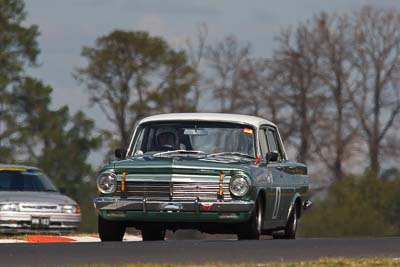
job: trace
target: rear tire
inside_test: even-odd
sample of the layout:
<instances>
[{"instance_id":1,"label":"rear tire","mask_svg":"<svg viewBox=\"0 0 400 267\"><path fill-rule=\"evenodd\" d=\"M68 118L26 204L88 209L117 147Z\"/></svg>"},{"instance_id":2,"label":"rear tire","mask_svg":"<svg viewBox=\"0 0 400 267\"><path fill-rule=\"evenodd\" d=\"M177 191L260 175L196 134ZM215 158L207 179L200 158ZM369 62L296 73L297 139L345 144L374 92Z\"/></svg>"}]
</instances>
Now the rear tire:
<instances>
[{"instance_id":1,"label":"rear tire","mask_svg":"<svg viewBox=\"0 0 400 267\"><path fill-rule=\"evenodd\" d=\"M298 215L297 208L298 210L297 203L295 203L292 210L286 225L284 230L284 234L283 238L288 239L295 239L296 237L297 228L298 224Z\"/></svg>"},{"instance_id":2,"label":"rear tire","mask_svg":"<svg viewBox=\"0 0 400 267\"><path fill-rule=\"evenodd\" d=\"M143 227L142 231L141 229L142 237L143 241L157 241L164 240L166 232L165 229L162 229L154 227Z\"/></svg>"},{"instance_id":3,"label":"rear tire","mask_svg":"<svg viewBox=\"0 0 400 267\"><path fill-rule=\"evenodd\" d=\"M99 214L98 219L98 230L99 236L102 242L115 241L122 241L125 233L126 228L124 224L122 222L116 221L111 221L103 219Z\"/></svg>"},{"instance_id":4,"label":"rear tire","mask_svg":"<svg viewBox=\"0 0 400 267\"><path fill-rule=\"evenodd\" d=\"M237 235L238 236L238 240L258 240L260 237L262 233L263 215L263 210L261 200L261 198L258 198L256 202L256 206L254 211L249 221L248 221L242 225L240 227L239 231Z\"/></svg>"}]
</instances>

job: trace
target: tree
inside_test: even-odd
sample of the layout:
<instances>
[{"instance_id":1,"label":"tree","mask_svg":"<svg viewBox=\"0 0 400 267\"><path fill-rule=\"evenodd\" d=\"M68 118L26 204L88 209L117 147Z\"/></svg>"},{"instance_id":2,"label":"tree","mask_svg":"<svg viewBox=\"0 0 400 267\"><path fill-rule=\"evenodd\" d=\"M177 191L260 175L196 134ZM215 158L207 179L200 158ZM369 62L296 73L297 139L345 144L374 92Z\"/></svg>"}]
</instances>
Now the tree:
<instances>
[{"instance_id":1,"label":"tree","mask_svg":"<svg viewBox=\"0 0 400 267\"><path fill-rule=\"evenodd\" d=\"M80 110L72 116L66 106L54 110L50 109L52 88L33 78L28 77L21 79L21 84L15 88L13 98L14 105L18 115L14 118L18 123L18 130L14 135L12 144L16 152L16 161L41 168L55 183L59 187L66 189L66 193L80 204L82 209L82 223L83 229L92 230L95 217L92 206L92 199L95 195L95 181L87 178L95 175L91 164L87 162L90 153L100 147L102 139L94 131L94 122L86 117Z\"/></svg>"},{"instance_id":2,"label":"tree","mask_svg":"<svg viewBox=\"0 0 400 267\"><path fill-rule=\"evenodd\" d=\"M182 112L195 111L197 103L197 91L194 98L190 97L196 77L192 67L187 64L186 54L182 51L178 52L173 51L169 51L165 56L163 71L162 75L163 85L156 88L157 89L149 94L149 104L153 103L156 108L156 112L170 113L171 112Z\"/></svg>"},{"instance_id":3,"label":"tree","mask_svg":"<svg viewBox=\"0 0 400 267\"><path fill-rule=\"evenodd\" d=\"M24 2L21 0L1 0L0 3L0 161L5 162L13 162L13 156L11 144L13 136L18 131L18 124L14 121L13 96L13 87L20 79L26 65L35 65L37 56L39 52L38 44L36 39L39 33L36 25L27 26L23 25L26 15Z\"/></svg>"},{"instance_id":4,"label":"tree","mask_svg":"<svg viewBox=\"0 0 400 267\"><path fill-rule=\"evenodd\" d=\"M239 99L240 103L240 112L251 115L264 117L280 124L281 125L286 121L284 117L286 115L283 109L284 107L282 101L277 101L270 79L271 71L269 59L259 58L255 58L247 61L248 62L241 67L240 81L239 79L240 87L244 92L241 98ZM281 127L282 130L281 134L286 138L286 134L285 127Z\"/></svg>"},{"instance_id":5,"label":"tree","mask_svg":"<svg viewBox=\"0 0 400 267\"><path fill-rule=\"evenodd\" d=\"M91 103L99 106L107 118L116 128L119 135L118 143L123 147L127 147L132 129L135 123L144 116L163 110L169 112L178 111L193 110L193 104L189 97L189 93L193 80L193 71L187 63L186 54L182 51L174 51L162 38L149 36L147 32L133 32L116 30L108 35L98 38L95 47L83 47L82 54L88 61L87 67L77 69L75 76L79 81L85 84L89 92Z\"/></svg>"},{"instance_id":6,"label":"tree","mask_svg":"<svg viewBox=\"0 0 400 267\"><path fill-rule=\"evenodd\" d=\"M297 26L294 35L290 29L285 31L278 37L279 47L275 53L271 65L272 81L279 100L287 104L285 112L290 114L289 128L292 133L299 132L299 136L292 135L294 141L298 142L299 160L305 160L310 154L316 154L331 171L336 179L341 179L344 175L343 162L349 162L357 148L363 135L368 146L371 168L376 175L379 171L379 157L395 124L400 112L400 92L398 88L400 77L399 31L400 13L366 7L360 12L356 12L353 19L346 15L330 15L322 13L311 20Z\"/></svg>"},{"instance_id":7,"label":"tree","mask_svg":"<svg viewBox=\"0 0 400 267\"><path fill-rule=\"evenodd\" d=\"M297 160L306 163L312 156L315 149L313 141L313 136L318 128L318 123L324 118L324 109L326 104L327 98L326 92L321 88L321 81L316 75L321 52L319 45L313 39L313 33L308 24L300 24L295 31L288 29L281 32L277 39L279 45L272 58L269 63L270 73L270 79L274 92L276 100L282 102L284 106L281 110L285 115L280 124L286 126L281 128L286 129L285 135L290 137L290 141L296 147L297 153Z\"/></svg>"},{"instance_id":8,"label":"tree","mask_svg":"<svg viewBox=\"0 0 400 267\"><path fill-rule=\"evenodd\" d=\"M204 23L198 27L197 32L196 38L193 42L190 38L186 41L188 60L190 65L194 72L193 92L193 101L195 110L199 110L199 106L201 98L204 94L204 92L207 88L207 82L205 78L205 74L203 72L203 66L204 59L206 52L206 42L208 34L208 30L207 25Z\"/></svg>"},{"instance_id":9,"label":"tree","mask_svg":"<svg viewBox=\"0 0 400 267\"><path fill-rule=\"evenodd\" d=\"M43 133L37 133L41 138L43 143L47 144L42 150L38 157L32 159L32 164L39 167L45 171L59 187L65 188L66 194L78 202L81 208L82 217L80 231L96 231L96 215L93 206L92 200L97 194L95 182L93 178L96 174L91 163L87 161L90 153L100 147L101 143L101 139L98 135L94 134L94 122L86 117L80 110L72 116L68 114L68 109L64 108L57 111L52 111L48 114L52 117L59 116L67 119L61 126L48 124L45 129L54 128L58 130L49 136L47 130Z\"/></svg>"},{"instance_id":10,"label":"tree","mask_svg":"<svg viewBox=\"0 0 400 267\"><path fill-rule=\"evenodd\" d=\"M212 85L213 89L212 92L215 99L219 102L220 108L220 112L229 112L231 113L240 111L244 103L241 99L246 95L247 91L240 86L244 84L241 82L244 65L248 64L251 59L251 47L249 43L242 45L236 37L232 35L226 37L220 42L207 48L206 58L209 66L212 72Z\"/></svg>"},{"instance_id":11,"label":"tree","mask_svg":"<svg viewBox=\"0 0 400 267\"><path fill-rule=\"evenodd\" d=\"M365 7L359 12L355 12L354 35L353 43L355 47L353 60L357 71L356 83L351 92L351 99L354 106L369 149L370 167L373 173L379 174L380 166L381 150L384 145L385 138L393 127L400 114L400 92L399 87L400 83L400 15L398 11L392 10L377 9L370 7Z\"/></svg>"},{"instance_id":12,"label":"tree","mask_svg":"<svg viewBox=\"0 0 400 267\"><path fill-rule=\"evenodd\" d=\"M63 187L67 190L67 194L79 202L83 210L82 218L84 229L89 229L94 224L90 221L96 217L90 213L93 209L90 196L94 195L94 181L84 178L93 175L92 165L86 162L90 152L99 147L101 140L98 135L94 133L94 122L86 118L81 111L71 116L67 106L54 110L50 108L52 88L40 81L25 75L24 71L27 66L36 66L36 58L39 53L37 41L38 29L36 25L28 26L23 23L26 17L24 1L19 0L0 0L0 162L21 163L36 166L44 170L59 187Z\"/></svg>"},{"instance_id":13,"label":"tree","mask_svg":"<svg viewBox=\"0 0 400 267\"><path fill-rule=\"evenodd\" d=\"M318 64L316 75L321 81L321 86L329 93L330 99L325 108L326 119L319 122L320 127L314 136L314 141L316 145L316 151L325 164L331 171L336 179L340 179L344 177L343 162L349 162L352 156L352 152L357 145L359 123L353 115L354 111L350 101L349 92L353 83L354 65L351 59L354 47L352 43L352 32L351 21L347 15L338 16L336 15L329 15L323 12L312 20L313 28L309 30L314 34L313 40L320 45L320 58Z\"/></svg>"},{"instance_id":14,"label":"tree","mask_svg":"<svg viewBox=\"0 0 400 267\"><path fill-rule=\"evenodd\" d=\"M86 160L93 149L97 149L101 143L101 139L94 134L94 122L88 118L80 111L71 116L67 107L63 106L55 110L50 109L52 88L33 78L27 77L21 80L21 84L14 90L14 104L18 115L15 119L18 123L18 133L14 134L13 144L16 148L17 160L29 163L42 168L54 179L59 186L66 187L70 187L70 183L78 185L84 175L91 173L91 165L86 163Z\"/></svg>"}]
</instances>

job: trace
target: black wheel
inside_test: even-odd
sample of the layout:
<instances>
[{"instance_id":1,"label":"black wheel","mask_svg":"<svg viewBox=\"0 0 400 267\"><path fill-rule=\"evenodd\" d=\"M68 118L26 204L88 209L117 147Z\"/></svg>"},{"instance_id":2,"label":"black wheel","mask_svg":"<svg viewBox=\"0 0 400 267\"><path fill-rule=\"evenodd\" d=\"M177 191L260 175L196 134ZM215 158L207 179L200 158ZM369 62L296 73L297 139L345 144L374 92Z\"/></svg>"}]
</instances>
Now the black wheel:
<instances>
[{"instance_id":1,"label":"black wheel","mask_svg":"<svg viewBox=\"0 0 400 267\"><path fill-rule=\"evenodd\" d=\"M166 231L164 229L153 227L143 227L142 231L141 229L142 237L143 241L151 241L164 240Z\"/></svg>"},{"instance_id":2,"label":"black wheel","mask_svg":"<svg viewBox=\"0 0 400 267\"><path fill-rule=\"evenodd\" d=\"M298 223L298 218L297 205L295 202L295 205L294 205L288 220L284 230L284 234L283 238L288 239L294 239L296 238L296 234Z\"/></svg>"},{"instance_id":3,"label":"black wheel","mask_svg":"<svg viewBox=\"0 0 400 267\"><path fill-rule=\"evenodd\" d=\"M98 228L99 236L102 242L109 241L122 241L126 230L125 226L122 222L116 221L111 221L103 219L101 216L98 216Z\"/></svg>"},{"instance_id":4,"label":"black wheel","mask_svg":"<svg viewBox=\"0 0 400 267\"><path fill-rule=\"evenodd\" d=\"M263 215L263 211L262 207L261 198L258 198L256 202L256 206L254 211L251 217L251 219L242 225L241 226L237 235L239 240L257 240L259 239L262 232Z\"/></svg>"}]
</instances>

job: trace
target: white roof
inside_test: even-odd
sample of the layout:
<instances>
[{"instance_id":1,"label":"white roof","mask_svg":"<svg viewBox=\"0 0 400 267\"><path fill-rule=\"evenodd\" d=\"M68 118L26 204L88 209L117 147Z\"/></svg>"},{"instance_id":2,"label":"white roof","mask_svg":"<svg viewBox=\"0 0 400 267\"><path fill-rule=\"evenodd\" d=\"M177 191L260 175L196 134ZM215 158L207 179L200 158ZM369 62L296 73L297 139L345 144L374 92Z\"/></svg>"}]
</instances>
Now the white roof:
<instances>
[{"instance_id":1,"label":"white roof","mask_svg":"<svg viewBox=\"0 0 400 267\"><path fill-rule=\"evenodd\" d=\"M158 121L180 121L178 120L187 121L193 121L191 120L200 121L209 121L228 122L244 124L252 125L258 127L261 125L270 125L275 126L275 124L265 119L259 117L247 115L237 114L215 113L169 113L167 114L161 114L147 117L141 120L139 124L147 122Z\"/></svg>"}]
</instances>

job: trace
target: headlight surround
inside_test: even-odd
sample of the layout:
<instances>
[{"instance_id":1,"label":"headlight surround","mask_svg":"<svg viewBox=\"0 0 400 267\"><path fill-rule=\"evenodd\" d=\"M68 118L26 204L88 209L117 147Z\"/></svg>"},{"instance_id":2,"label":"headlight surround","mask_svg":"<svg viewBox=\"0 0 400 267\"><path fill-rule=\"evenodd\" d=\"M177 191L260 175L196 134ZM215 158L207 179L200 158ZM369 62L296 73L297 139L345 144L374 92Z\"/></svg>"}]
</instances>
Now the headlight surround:
<instances>
[{"instance_id":1,"label":"headlight surround","mask_svg":"<svg viewBox=\"0 0 400 267\"><path fill-rule=\"evenodd\" d=\"M19 204L17 203L2 203L4 204L0 204L0 211L11 211L18 212L19 210Z\"/></svg>"},{"instance_id":2,"label":"headlight surround","mask_svg":"<svg viewBox=\"0 0 400 267\"><path fill-rule=\"evenodd\" d=\"M79 205L61 205L61 212L64 213L80 213L80 209Z\"/></svg>"},{"instance_id":3,"label":"headlight surround","mask_svg":"<svg viewBox=\"0 0 400 267\"><path fill-rule=\"evenodd\" d=\"M230 184L229 188L231 193L235 196L240 197L244 196L249 192L250 188L250 184L249 180L246 176L242 175L236 175L231 178Z\"/></svg>"},{"instance_id":4,"label":"headlight surround","mask_svg":"<svg viewBox=\"0 0 400 267\"><path fill-rule=\"evenodd\" d=\"M98 190L102 193L106 194L110 194L115 192L117 188L117 177L115 173L111 172L105 172L101 174L100 174L97 179L97 184Z\"/></svg>"}]
</instances>

